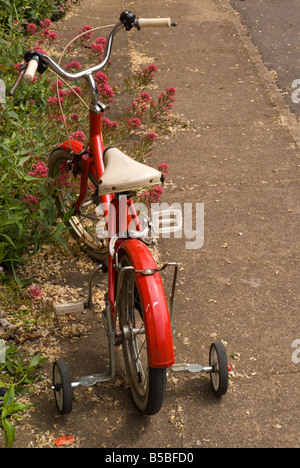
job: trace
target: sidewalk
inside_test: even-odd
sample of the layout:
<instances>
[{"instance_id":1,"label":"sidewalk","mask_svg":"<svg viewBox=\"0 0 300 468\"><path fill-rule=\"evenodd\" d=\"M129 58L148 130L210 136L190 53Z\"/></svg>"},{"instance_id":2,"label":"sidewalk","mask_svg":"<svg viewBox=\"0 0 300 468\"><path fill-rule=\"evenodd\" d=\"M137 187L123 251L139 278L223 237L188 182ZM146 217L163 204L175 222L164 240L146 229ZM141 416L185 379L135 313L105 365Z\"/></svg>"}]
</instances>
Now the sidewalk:
<instances>
[{"instance_id":1,"label":"sidewalk","mask_svg":"<svg viewBox=\"0 0 300 468\"><path fill-rule=\"evenodd\" d=\"M174 342L177 362L187 361L207 365L210 344L214 341L224 340L233 369L228 394L220 401L215 400L207 378L183 376L170 377L165 404L161 412L150 419L144 419L137 413L126 388L106 385L88 391L83 390L72 414L67 418L58 418L49 401L42 401L36 412L36 427L41 430L62 430L82 440L81 447L173 448L210 447L300 447L299 365L292 362L293 341L300 338L299 307L300 240L299 219L299 177L300 151L292 136L279 120L280 110L273 105L269 92L231 19L232 9L227 10L228 0L175 0L167 5L165 0L112 1L109 6L99 0L83 0L79 14L63 24L72 37L71 24L103 24L114 22L126 6L142 17L170 16L179 23L177 28L141 31L130 36L136 50L154 59L159 69L157 80L160 89L171 85L177 88L175 112L190 123L190 128L159 138L152 163L165 162L171 167L164 201L171 203L205 203L205 241L202 250L185 250L185 240L161 241L161 251L163 260L179 261L182 267L177 298L177 322ZM126 36L119 34L115 57L121 54L124 62L128 48ZM83 367L88 360L87 352L93 352L93 343L87 348L85 339L79 347L78 355L85 353ZM27 446L26 436L24 440L16 439L16 446ZM119 366L123 366L121 352Z\"/></svg>"}]
</instances>

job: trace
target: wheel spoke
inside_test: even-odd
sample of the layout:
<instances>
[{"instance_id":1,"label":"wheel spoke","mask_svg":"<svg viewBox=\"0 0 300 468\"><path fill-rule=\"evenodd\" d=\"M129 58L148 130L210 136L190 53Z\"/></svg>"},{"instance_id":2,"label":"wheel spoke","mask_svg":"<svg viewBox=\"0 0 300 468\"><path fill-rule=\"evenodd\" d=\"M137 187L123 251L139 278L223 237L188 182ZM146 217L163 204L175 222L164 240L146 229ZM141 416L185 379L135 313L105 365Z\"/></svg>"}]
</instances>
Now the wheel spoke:
<instances>
[{"instance_id":1,"label":"wheel spoke","mask_svg":"<svg viewBox=\"0 0 300 468\"><path fill-rule=\"evenodd\" d=\"M134 382L136 387L136 391L140 394L147 392L148 368L147 343L145 331L143 333L143 339L141 339L141 331L145 329L143 318L140 298L138 292L132 272L128 272L127 277L126 300L126 304L124 304L126 312L125 323L123 324L129 326L131 338L129 342L125 344L127 350L129 367L134 378Z\"/></svg>"},{"instance_id":2,"label":"wheel spoke","mask_svg":"<svg viewBox=\"0 0 300 468\"><path fill-rule=\"evenodd\" d=\"M139 409L146 414L156 414L160 409L164 399L166 384L166 369L153 369L149 367L147 333L144 321L144 313L142 303L135 276L132 270L128 270L123 273L123 278L121 288L119 308L120 328L123 331L124 337L122 345L125 364L131 391L134 400ZM127 256L122 257L122 266L131 266L131 262Z\"/></svg>"}]
</instances>

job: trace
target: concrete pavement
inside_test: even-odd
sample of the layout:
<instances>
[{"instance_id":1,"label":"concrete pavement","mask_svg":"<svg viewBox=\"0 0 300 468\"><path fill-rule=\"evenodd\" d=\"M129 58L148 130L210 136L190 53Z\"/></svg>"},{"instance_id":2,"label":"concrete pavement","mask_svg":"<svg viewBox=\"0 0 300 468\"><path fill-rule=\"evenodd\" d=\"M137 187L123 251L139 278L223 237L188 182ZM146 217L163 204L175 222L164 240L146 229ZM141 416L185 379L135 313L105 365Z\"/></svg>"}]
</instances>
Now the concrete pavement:
<instances>
[{"instance_id":1,"label":"concrete pavement","mask_svg":"<svg viewBox=\"0 0 300 468\"><path fill-rule=\"evenodd\" d=\"M145 419L138 414L124 385L98 387L90 391L80 390L78 401L72 414L65 418L57 417L52 403L40 395L36 415L37 430L45 431L54 424L56 429L77 436L82 447L172 448L255 447L300 447L299 381L300 365L292 361L292 343L300 337L299 310L300 237L299 180L300 152L293 135L280 119L281 109L272 101L268 86L259 72L253 55L242 39L236 18L227 0L128 1L114 0L109 5L99 0L83 0L79 14L70 20L74 23L98 25L94 10L102 22L116 20L123 9L132 9L140 17L170 16L179 23L176 29L146 30L131 35L131 42L136 50L155 60L159 70L156 81L160 90L168 85L177 87L175 111L181 119L189 122L189 126L159 137L152 160L154 164L163 161L171 166L164 200L170 203L205 203L205 242L201 250L185 250L185 239L160 242L162 260L178 260L181 264L177 301L177 322L174 340L177 361L208 363L208 351L212 341L224 340L232 368L229 393L219 402L212 395L208 378L178 376L170 378L164 407L157 416ZM78 350L74 353L70 344L66 343L66 353L74 372L79 375L95 364L95 343L100 339L96 328L89 338L76 345ZM120 54L125 63L128 49L127 38L119 35L115 58ZM21 447L28 443L24 434L15 443ZM120 373L123 368L121 352L118 367ZM106 354L104 337L100 355Z\"/></svg>"}]
</instances>

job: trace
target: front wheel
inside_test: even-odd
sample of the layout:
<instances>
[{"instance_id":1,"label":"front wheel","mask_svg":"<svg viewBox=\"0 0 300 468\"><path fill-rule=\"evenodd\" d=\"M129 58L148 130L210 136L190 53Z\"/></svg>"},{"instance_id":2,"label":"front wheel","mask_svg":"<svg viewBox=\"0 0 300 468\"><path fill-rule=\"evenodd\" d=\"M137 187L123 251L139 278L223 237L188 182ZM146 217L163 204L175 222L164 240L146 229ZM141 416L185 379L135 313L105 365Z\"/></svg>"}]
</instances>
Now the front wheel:
<instances>
[{"instance_id":1,"label":"front wheel","mask_svg":"<svg viewBox=\"0 0 300 468\"><path fill-rule=\"evenodd\" d=\"M142 413L149 415L153 415L159 412L162 406L164 399L166 387L166 369L152 368L149 365L148 355L147 336L144 320L144 312L140 295L136 282L134 270L124 270L121 288L119 307L119 312L120 328L123 334L123 340L122 345L125 364L131 392L134 402ZM125 255L122 259L122 267L132 266L129 258Z\"/></svg>"}]
</instances>

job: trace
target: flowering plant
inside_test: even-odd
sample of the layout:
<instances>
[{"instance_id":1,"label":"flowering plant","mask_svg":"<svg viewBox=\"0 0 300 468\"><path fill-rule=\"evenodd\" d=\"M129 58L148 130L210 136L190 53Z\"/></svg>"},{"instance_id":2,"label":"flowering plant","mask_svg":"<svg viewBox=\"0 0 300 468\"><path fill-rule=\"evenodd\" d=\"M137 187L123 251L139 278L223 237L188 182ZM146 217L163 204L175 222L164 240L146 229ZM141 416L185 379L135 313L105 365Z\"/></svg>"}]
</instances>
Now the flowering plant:
<instances>
[{"instance_id":1,"label":"flowering plant","mask_svg":"<svg viewBox=\"0 0 300 468\"><path fill-rule=\"evenodd\" d=\"M31 87L20 87L13 101L8 102L0 115L0 132L3 138L0 142L0 148L5 156L1 159L0 174L0 264L13 265L21 261L23 250L35 252L45 241L49 242L51 238L66 246L63 234L67 228L56 220L55 197L55 188L48 177L47 156L52 148L62 143L66 126L71 138L87 144L88 130L87 110L82 101L88 94L87 84L83 82L73 82L70 86L49 74L37 77ZM176 92L175 88L170 87L161 93L155 91L156 97L152 96L149 89L158 70L156 65L149 65L125 78L118 86L110 86L109 65L104 72L98 72L95 77L101 100L107 104L115 103L113 114L107 114L102 117L104 145L116 145L128 155L145 163L151 154L156 141L160 123L171 112ZM47 18L36 22L21 20L14 23L10 31L10 42L15 45L8 56L4 46L0 44L0 51L7 59L4 63L8 89L15 80L21 64L14 65L22 54L25 40L25 47L46 52L56 39L56 35L51 32L51 20ZM71 72L76 72L103 57L106 39L102 37L94 38L90 25L86 25L78 31L83 35L71 45L68 51L72 58L63 57L63 66ZM148 203L158 202L163 194L163 187L154 187L139 196ZM67 176L68 168L62 165L59 179L58 190L70 185L70 180ZM73 57L83 46L88 52L88 63L82 63ZM165 178L169 170L167 164L161 163L159 167ZM125 95L128 103L124 108L124 104Z\"/></svg>"}]
</instances>

